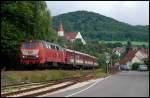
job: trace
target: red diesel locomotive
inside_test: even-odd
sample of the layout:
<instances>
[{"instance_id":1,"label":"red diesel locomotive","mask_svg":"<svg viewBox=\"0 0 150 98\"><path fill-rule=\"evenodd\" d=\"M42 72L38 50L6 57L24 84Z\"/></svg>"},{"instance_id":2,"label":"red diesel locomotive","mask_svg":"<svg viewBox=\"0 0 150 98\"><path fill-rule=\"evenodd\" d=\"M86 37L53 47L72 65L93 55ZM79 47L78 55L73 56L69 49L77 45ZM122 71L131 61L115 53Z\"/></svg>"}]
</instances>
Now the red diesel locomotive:
<instances>
[{"instance_id":1,"label":"red diesel locomotive","mask_svg":"<svg viewBox=\"0 0 150 98\"><path fill-rule=\"evenodd\" d=\"M98 63L96 57L92 56L91 56L87 54L72 50L63 48L59 45L45 41L41 40L32 40L25 42L21 44L20 51L21 51L20 53L21 63L27 66L31 66L33 65L45 67L55 67L53 66L59 67L63 67L65 68L70 67L68 68L72 67L81 68L79 67L86 68L93 68L98 67Z\"/></svg>"}]
</instances>

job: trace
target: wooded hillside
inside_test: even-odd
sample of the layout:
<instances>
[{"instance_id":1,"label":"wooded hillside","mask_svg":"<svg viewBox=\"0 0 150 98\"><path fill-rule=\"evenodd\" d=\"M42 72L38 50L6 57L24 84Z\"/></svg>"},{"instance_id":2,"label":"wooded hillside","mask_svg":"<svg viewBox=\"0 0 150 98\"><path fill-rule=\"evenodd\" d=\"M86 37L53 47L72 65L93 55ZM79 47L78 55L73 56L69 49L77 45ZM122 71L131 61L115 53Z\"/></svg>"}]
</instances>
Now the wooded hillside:
<instances>
[{"instance_id":1,"label":"wooded hillside","mask_svg":"<svg viewBox=\"0 0 150 98\"><path fill-rule=\"evenodd\" d=\"M104 16L97 13L85 11L78 11L74 12L71 12L63 14L53 17L53 26L56 31L58 30L58 25L59 27L60 22L62 22L64 26L65 32L72 32L80 31L82 35L83 35L86 40L105 40L126 41L129 39L132 41L147 41L148 43L149 37L149 26L134 26L126 23L120 22L116 20L109 17Z\"/></svg>"}]
</instances>

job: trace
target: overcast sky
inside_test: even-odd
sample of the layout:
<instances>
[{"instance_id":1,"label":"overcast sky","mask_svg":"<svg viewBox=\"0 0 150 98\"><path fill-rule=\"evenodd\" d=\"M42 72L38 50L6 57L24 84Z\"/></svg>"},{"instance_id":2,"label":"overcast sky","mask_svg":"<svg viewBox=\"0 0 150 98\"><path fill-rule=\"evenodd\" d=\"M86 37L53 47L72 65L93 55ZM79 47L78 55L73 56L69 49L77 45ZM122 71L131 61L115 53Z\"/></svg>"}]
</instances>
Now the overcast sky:
<instances>
[{"instance_id":1,"label":"overcast sky","mask_svg":"<svg viewBox=\"0 0 150 98\"><path fill-rule=\"evenodd\" d=\"M133 25L149 25L149 1L46 1L47 5L50 10L52 16L54 16L65 13L70 12L81 10L91 11L94 12L99 13L108 17L110 17L122 22L124 22Z\"/></svg>"}]
</instances>

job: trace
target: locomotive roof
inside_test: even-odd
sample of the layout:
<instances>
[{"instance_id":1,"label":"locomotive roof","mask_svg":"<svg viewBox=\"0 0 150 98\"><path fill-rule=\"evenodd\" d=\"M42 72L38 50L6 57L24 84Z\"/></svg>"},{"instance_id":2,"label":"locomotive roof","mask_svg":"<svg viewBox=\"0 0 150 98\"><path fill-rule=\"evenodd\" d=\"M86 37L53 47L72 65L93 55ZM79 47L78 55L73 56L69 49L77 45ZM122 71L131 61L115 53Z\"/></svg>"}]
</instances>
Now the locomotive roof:
<instances>
[{"instance_id":1,"label":"locomotive roof","mask_svg":"<svg viewBox=\"0 0 150 98\"><path fill-rule=\"evenodd\" d=\"M58 46L64 49L63 47L58 44L49 42L50 41L40 40L32 40L32 42L39 42L46 43L56 46ZM93 58L97 58L93 56L92 56L88 54L87 54L77 51L69 49L67 49L65 48L66 51L74 52L80 54L88 56ZM24 41L27 42L29 41Z\"/></svg>"},{"instance_id":2,"label":"locomotive roof","mask_svg":"<svg viewBox=\"0 0 150 98\"><path fill-rule=\"evenodd\" d=\"M69 49L64 49L67 51L73 52L84 55L94 58L97 58L93 56L92 56L88 54L87 54L77 51Z\"/></svg>"},{"instance_id":3,"label":"locomotive roof","mask_svg":"<svg viewBox=\"0 0 150 98\"><path fill-rule=\"evenodd\" d=\"M31 42L29 41L35 42L39 42L48 43L52 45L59 46L61 46L59 44L48 42L50 41L40 40L28 40L24 42Z\"/></svg>"}]
</instances>

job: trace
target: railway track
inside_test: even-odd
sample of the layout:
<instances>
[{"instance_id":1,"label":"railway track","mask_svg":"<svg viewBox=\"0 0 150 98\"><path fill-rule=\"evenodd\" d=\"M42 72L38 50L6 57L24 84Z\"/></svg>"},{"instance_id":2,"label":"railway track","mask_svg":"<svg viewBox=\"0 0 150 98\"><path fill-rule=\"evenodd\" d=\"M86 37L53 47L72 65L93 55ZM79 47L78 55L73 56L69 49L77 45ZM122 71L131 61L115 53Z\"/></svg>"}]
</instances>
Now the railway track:
<instances>
[{"instance_id":1,"label":"railway track","mask_svg":"<svg viewBox=\"0 0 150 98\"><path fill-rule=\"evenodd\" d=\"M41 85L39 85L35 87L27 89L16 91L15 92L5 93L1 94L2 97L33 97L41 95L52 92L56 91L56 90L64 88L77 83L80 82L86 81L93 78L92 77L92 76L87 75L83 77L74 77L61 80L59 80L47 83L44 84L44 83Z\"/></svg>"}]
</instances>

